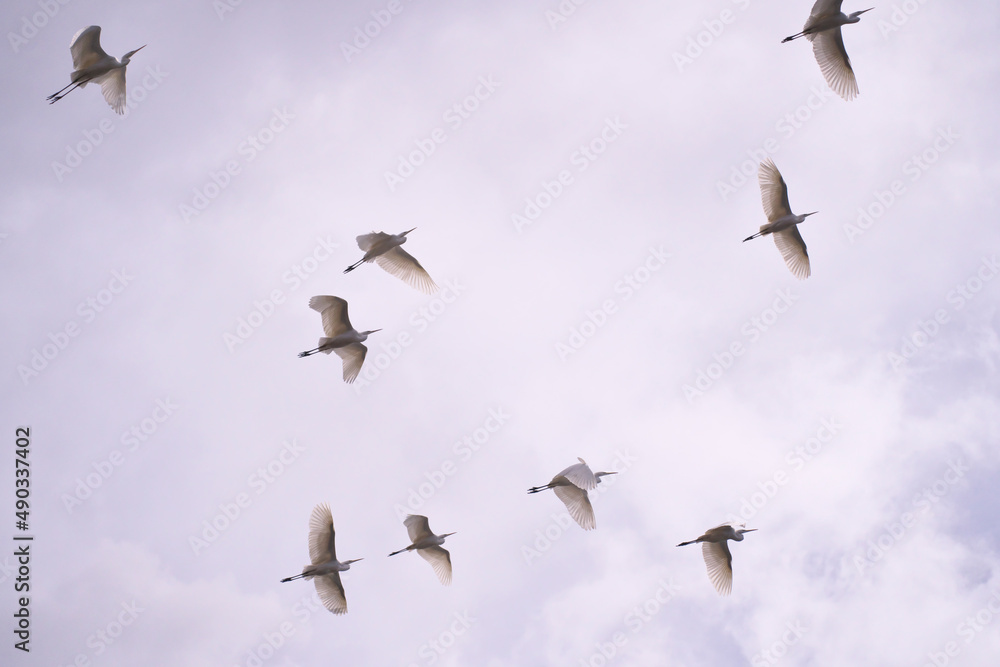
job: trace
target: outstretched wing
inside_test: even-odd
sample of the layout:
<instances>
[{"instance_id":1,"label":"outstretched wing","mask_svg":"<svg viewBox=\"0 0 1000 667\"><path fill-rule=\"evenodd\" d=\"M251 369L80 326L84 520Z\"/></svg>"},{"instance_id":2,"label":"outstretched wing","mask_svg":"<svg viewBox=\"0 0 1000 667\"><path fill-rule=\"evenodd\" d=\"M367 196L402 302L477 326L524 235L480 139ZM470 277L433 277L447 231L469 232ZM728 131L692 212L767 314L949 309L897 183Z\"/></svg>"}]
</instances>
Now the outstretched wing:
<instances>
[{"instance_id":1,"label":"outstretched wing","mask_svg":"<svg viewBox=\"0 0 1000 667\"><path fill-rule=\"evenodd\" d=\"M726 539L718 542L702 542L703 557L707 568L709 578L720 595L729 595L731 591L732 581L731 555Z\"/></svg>"},{"instance_id":2,"label":"outstretched wing","mask_svg":"<svg viewBox=\"0 0 1000 667\"><path fill-rule=\"evenodd\" d=\"M815 58L830 88L845 100L849 101L853 99L859 94L859 90L849 57L845 48L840 27L817 33L812 41Z\"/></svg>"},{"instance_id":3,"label":"outstretched wing","mask_svg":"<svg viewBox=\"0 0 1000 667\"><path fill-rule=\"evenodd\" d=\"M596 519L587 492L575 486L555 486L554 491L557 496L565 505L571 517L585 530L591 530L596 528Z\"/></svg>"},{"instance_id":4,"label":"outstretched wing","mask_svg":"<svg viewBox=\"0 0 1000 667\"><path fill-rule=\"evenodd\" d=\"M412 287L428 294L433 294L438 288L427 272L415 258L400 247L396 246L375 258L375 262L383 269L392 275L402 280Z\"/></svg>"},{"instance_id":5,"label":"outstretched wing","mask_svg":"<svg viewBox=\"0 0 1000 667\"><path fill-rule=\"evenodd\" d=\"M340 577L339 572L334 571L332 573L314 578L315 587L319 598L326 609L335 614L340 615L347 613L347 605L345 593Z\"/></svg>"},{"instance_id":6,"label":"outstretched wing","mask_svg":"<svg viewBox=\"0 0 1000 667\"><path fill-rule=\"evenodd\" d=\"M312 297L309 302L309 307L321 314L324 332L327 337L333 338L346 331L352 327L348 317L348 306L347 301L337 296L322 295Z\"/></svg>"},{"instance_id":7,"label":"outstretched wing","mask_svg":"<svg viewBox=\"0 0 1000 667\"><path fill-rule=\"evenodd\" d=\"M310 558L313 565L317 565L329 562L336 558L335 547L335 532L330 507L325 503L320 503L313 509L310 520L309 543Z\"/></svg>"},{"instance_id":8,"label":"outstretched wing","mask_svg":"<svg viewBox=\"0 0 1000 667\"><path fill-rule=\"evenodd\" d=\"M758 177L763 208L768 221L772 222L791 213L786 185L774 162L768 157L759 164Z\"/></svg>"},{"instance_id":9,"label":"outstretched wing","mask_svg":"<svg viewBox=\"0 0 1000 667\"><path fill-rule=\"evenodd\" d=\"M75 70L85 69L110 56L102 49L100 42L101 26L90 26L77 32L71 40L70 48Z\"/></svg>"},{"instance_id":10,"label":"outstretched wing","mask_svg":"<svg viewBox=\"0 0 1000 667\"><path fill-rule=\"evenodd\" d=\"M98 82L101 85L102 93L110 107L119 115L123 115L126 108L126 90L125 67L114 69L103 75L95 77L94 81Z\"/></svg>"},{"instance_id":11,"label":"outstretched wing","mask_svg":"<svg viewBox=\"0 0 1000 667\"><path fill-rule=\"evenodd\" d=\"M798 229L798 224L791 227L777 232L772 235L776 245L792 274L801 280L810 276L810 265L806 245Z\"/></svg>"},{"instance_id":12,"label":"outstretched wing","mask_svg":"<svg viewBox=\"0 0 1000 667\"><path fill-rule=\"evenodd\" d=\"M417 550L420 555L431 565L440 582L445 586L450 585L452 578L452 568L449 551L439 546L433 546L426 548Z\"/></svg>"},{"instance_id":13,"label":"outstretched wing","mask_svg":"<svg viewBox=\"0 0 1000 667\"><path fill-rule=\"evenodd\" d=\"M404 521L404 525L407 529L411 543L415 543L419 540L432 535L427 517L422 515L415 515L409 514Z\"/></svg>"},{"instance_id":14,"label":"outstretched wing","mask_svg":"<svg viewBox=\"0 0 1000 667\"><path fill-rule=\"evenodd\" d=\"M359 374L367 354L367 347L360 343L352 343L348 345L332 349L343 361L343 378L346 383L353 383Z\"/></svg>"}]
</instances>

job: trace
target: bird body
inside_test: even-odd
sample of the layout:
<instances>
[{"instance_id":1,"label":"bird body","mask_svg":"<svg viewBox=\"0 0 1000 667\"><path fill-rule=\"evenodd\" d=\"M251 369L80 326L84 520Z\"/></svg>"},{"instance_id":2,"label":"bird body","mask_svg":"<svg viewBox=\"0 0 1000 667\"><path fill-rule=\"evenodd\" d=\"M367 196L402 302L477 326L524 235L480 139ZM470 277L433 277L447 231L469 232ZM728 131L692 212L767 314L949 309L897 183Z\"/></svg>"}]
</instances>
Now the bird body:
<instances>
[{"instance_id":1,"label":"bird body","mask_svg":"<svg viewBox=\"0 0 1000 667\"><path fill-rule=\"evenodd\" d=\"M319 339L319 343L317 348L299 353L299 357L309 356L318 352L329 354L334 351L343 361L343 377L345 382L352 383L360 372L367 353L367 347L362 344L370 334L382 329L357 332L350 323L348 316L348 304L344 299L335 296L324 295L311 297L308 306L321 314L325 337Z\"/></svg>"},{"instance_id":2,"label":"bird body","mask_svg":"<svg viewBox=\"0 0 1000 667\"><path fill-rule=\"evenodd\" d=\"M602 476L617 474L616 472L593 472L582 458L578 458L579 463L568 467L559 473L546 485L529 488L528 494L537 493L551 488L557 496L564 504L572 518L585 530L591 530L596 528L596 518L587 492L596 488L601 481Z\"/></svg>"},{"instance_id":3,"label":"bird body","mask_svg":"<svg viewBox=\"0 0 1000 667\"><path fill-rule=\"evenodd\" d=\"M301 574L291 576L281 580L282 583L302 578L313 580L320 600L329 611L338 615L347 613L347 605L344 591L339 572L350 570L350 565L363 559L354 559L341 562L336 558L335 539L335 531L329 506L324 503L316 506L313 510L310 522L309 547L311 563L304 566Z\"/></svg>"},{"instance_id":4,"label":"bird body","mask_svg":"<svg viewBox=\"0 0 1000 667\"><path fill-rule=\"evenodd\" d=\"M807 249L797 226L816 211L799 215L792 213L788 199L787 187L779 171L771 159L767 158L759 167L758 175L761 192L762 203L768 222L760 227L759 232L744 239L744 242L763 235L772 235L776 245L783 257L789 269L797 278L802 279L809 277L811 271Z\"/></svg>"},{"instance_id":5,"label":"bird body","mask_svg":"<svg viewBox=\"0 0 1000 667\"><path fill-rule=\"evenodd\" d=\"M743 541L745 532L751 532L758 529L737 529L731 524L723 524L705 532L702 536L690 541L679 543L678 547L700 542L702 546L703 558L707 568L709 577L719 594L728 596L731 592L732 580L732 557L727 542L728 540Z\"/></svg>"},{"instance_id":6,"label":"bird body","mask_svg":"<svg viewBox=\"0 0 1000 667\"><path fill-rule=\"evenodd\" d=\"M805 36L812 43L815 57L830 88L845 100L851 100L859 94L859 90L850 60L845 48L840 26L860 22L860 15L872 8L846 15L841 10L843 0L817 0L802 31L784 39L783 43Z\"/></svg>"},{"instance_id":7,"label":"bird body","mask_svg":"<svg viewBox=\"0 0 1000 667\"><path fill-rule=\"evenodd\" d=\"M449 533L437 535L430 530L427 516L409 514L404 521L412 544L389 554L390 557L406 551L416 550L432 567L443 585L450 585L452 577L452 567L449 552L440 546L445 542L445 538L456 533Z\"/></svg>"},{"instance_id":8,"label":"bird body","mask_svg":"<svg viewBox=\"0 0 1000 667\"><path fill-rule=\"evenodd\" d=\"M356 238L359 248L366 253L362 259L346 268L344 273L348 273L364 263L374 261L384 270L402 280L414 288L429 294L434 293L438 288L427 272L415 258L400 247L407 240L406 235L416 228L397 234L389 234L382 232L373 232L369 234L361 235Z\"/></svg>"},{"instance_id":9,"label":"bird body","mask_svg":"<svg viewBox=\"0 0 1000 667\"><path fill-rule=\"evenodd\" d=\"M70 46L74 69L71 75L71 83L56 93L48 97L50 104L56 102L77 87L83 88L90 82L101 84L102 92L107 102L117 114L124 114L126 103L126 91L125 72L131 57L146 45L127 53L119 60L107 54L100 45L101 28L97 26L90 26L79 31L72 39Z\"/></svg>"}]
</instances>

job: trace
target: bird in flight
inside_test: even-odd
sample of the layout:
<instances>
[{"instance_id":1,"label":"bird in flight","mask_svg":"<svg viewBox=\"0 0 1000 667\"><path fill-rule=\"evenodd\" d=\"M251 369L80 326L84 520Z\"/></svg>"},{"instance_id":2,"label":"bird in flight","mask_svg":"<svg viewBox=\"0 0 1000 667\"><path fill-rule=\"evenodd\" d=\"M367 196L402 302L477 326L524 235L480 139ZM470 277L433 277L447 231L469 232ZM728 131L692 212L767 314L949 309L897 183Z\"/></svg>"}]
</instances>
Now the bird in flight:
<instances>
[{"instance_id":1,"label":"bird in flight","mask_svg":"<svg viewBox=\"0 0 1000 667\"><path fill-rule=\"evenodd\" d=\"M90 26L81 30L73 37L70 46L74 69L71 75L71 83L47 98L52 105L77 87L84 88L89 81L98 83L107 102L116 113L124 115L126 104L126 84L125 73L131 57L146 45L125 54L120 61L106 53L100 45L101 28L97 26Z\"/></svg>"},{"instance_id":2,"label":"bird in flight","mask_svg":"<svg viewBox=\"0 0 1000 667\"><path fill-rule=\"evenodd\" d=\"M617 474L617 472L593 472L582 458L578 458L579 463L568 467L560 472L546 485L533 487L528 490L529 494L537 493L551 488L566 507L571 517L585 530L591 530L596 528L596 518L587 492L597 488L602 476Z\"/></svg>"},{"instance_id":3,"label":"bird in flight","mask_svg":"<svg viewBox=\"0 0 1000 667\"><path fill-rule=\"evenodd\" d=\"M806 245L802 238L797 226L815 212L798 215L792 213L789 204L787 187L779 171L771 159L767 158L764 162L760 163L758 176L763 207L769 223L760 226L760 231L744 239L744 242L763 235L772 235L776 245L793 275L800 279L804 279L810 276L810 265Z\"/></svg>"},{"instance_id":4,"label":"bird in flight","mask_svg":"<svg viewBox=\"0 0 1000 667\"><path fill-rule=\"evenodd\" d=\"M841 11L842 0L817 0L802 31L784 39L782 43L803 37L812 42L815 57L830 88L848 102L853 99L860 93L852 66L844 45L841 28L845 24L858 23L862 14L872 9L863 10L847 15Z\"/></svg>"},{"instance_id":5,"label":"bird in flight","mask_svg":"<svg viewBox=\"0 0 1000 667\"><path fill-rule=\"evenodd\" d=\"M340 576L340 572L349 570L351 564L363 559L354 559L341 562L336 558L335 539L335 531L329 506L324 503L316 506L313 510L310 521L309 544L311 564L304 566L302 573L282 579L282 583L302 578L313 580L319 597L324 606L331 612L338 615L347 614L347 604L344 590Z\"/></svg>"},{"instance_id":6,"label":"bird in flight","mask_svg":"<svg viewBox=\"0 0 1000 667\"><path fill-rule=\"evenodd\" d=\"M373 261L390 274L402 280L414 288L428 294L433 294L438 288L427 272L415 258L400 247L407 240L406 235L416 228L393 235L382 232L374 232L356 237L359 248L366 253L363 258L345 269L344 273L348 273L364 263Z\"/></svg>"},{"instance_id":7,"label":"bird in flight","mask_svg":"<svg viewBox=\"0 0 1000 667\"><path fill-rule=\"evenodd\" d=\"M320 352L327 354L334 351L343 361L343 380L348 383L354 382L360 372L367 353L367 347L361 343L371 334L381 330L381 329L360 332L354 329L348 318L348 304L344 299L335 296L324 295L311 297L308 306L321 314L325 337L320 338L317 348L299 353L298 357L305 357Z\"/></svg>"},{"instance_id":8,"label":"bird in flight","mask_svg":"<svg viewBox=\"0 0 1000 667\"><path fill-rule=\"evenodd\" d=\"M741 528L737 529L731 524L723 524L709 530L704 534L694 540L680 543L678 547L698 542L702 543L702 551L709 577L717 591L721 595L730 595L732 586L732 557L726 540L742 541L745 533L758 530Z\"/></svg>"},{"instance_id":9,"label":"bird in flight","mask_svg":"<svg viewBox=\"0 0 1000 667\"><path fill-rule=\"evenodd\" d=\"M436 535L430 530L427 516L409 514L403 522L407 529L411 544L405 548L389 553L390 557L403 552L415 550L431 565L435 573L443 585L450 585L452 578L452 566L449 552L440 546L448 536L455 534L454 532L440 535Z\"/></svg>"}]
</instances>

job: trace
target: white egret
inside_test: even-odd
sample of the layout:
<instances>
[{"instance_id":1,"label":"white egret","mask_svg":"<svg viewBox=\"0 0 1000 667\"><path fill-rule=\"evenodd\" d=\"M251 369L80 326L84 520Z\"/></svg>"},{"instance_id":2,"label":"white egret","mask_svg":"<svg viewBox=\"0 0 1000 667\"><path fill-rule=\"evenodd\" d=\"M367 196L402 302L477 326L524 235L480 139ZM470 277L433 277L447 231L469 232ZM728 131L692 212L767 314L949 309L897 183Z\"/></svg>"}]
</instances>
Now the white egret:
<instances>
[{"instance_id":1,"label":"white egret","mask_svg":"<svg viewBox=\"0 0 1000 667\"><path fill-rule=\"evenodd\" d=\"M815 57L830 88L844 99L849 101L855 98L859 93L857 82L843 40L841 26L859 22L861 14L871 10L871 8L846 15L841 10L843 0L817 0L804 27L802 32L785 38L782 43L804 36L812 43Z\"/></svg>"},{"instance_id":2,"label":"white egret","mask_svg":"<svg viewBox=\"0 0 1000 667\"><path fill-rule=\"evenodd\" d=\"M90 26L81 30L73 37L70 46L74 69L71 75L71 83L56 93L47 98L51 104L59 100L77 87L84 88L88 82L95 82L101 85L102 92L107 102L116 113L124 115L126 104L126 84L125 73L131 57L146 45L125 54L120 61L107 54L100 45L101 28L97 26Z\"/></svg>"},{"instance_id":3,"label":"white egret","mask_svg":"<svg viewBox=\"0 0 1000 667\"><path fill-rule=\"evenodd\" d=\"M311 564L304 566L302 573L281 580L282 583L302 578L313 579L320 600L329 611L339 615L347 613L347 603L339 572L350 570L350 565L363 559L354 559L341 562L336 558L335 541L335 531L329 506L324 503L316 506L313 510L310 521L309 544Z\"/></svg>"},{"instance_id":4,"label":"white egret","mask_svg":"<svg viewBox=\"0 0 1000 667\"><path fill-rule=\"evenodd\" d=\"M600 482L602 476L617 474L617 472L593 472L582 458L578 457L579 463L566 468L555 476L547 485L529 488L528 494L536 493L552 488L557 496L565 505L572 518L585 530L591 530L596 528L596 519L587 491L595 489Z\"/></svg>"},{"instance_id":5,"label":"white egret","mask_svg":"<svg viewBox=\"0 0 1000 667\"><path fill-rule=\"evenodd\" d=\"M694 543L701 542L703 555L709 577L719 594L728 596L731 592L732 582L732 557L726 540L742 541L744 533L751 532L758 529L745 529L745 523L743 528L737 529L731 524L723 524L709 530L704 534L694 540L680 543L678 547Z\"/></svg>"},{"instance_id":6,"label":"white egret","mask_svg":"<svg viewBox=\"0 0 1000 667\"><path fill-rule=\"evenodd\" d=\"M399 246L407 240L406 235L416 228L392 235L381 232L374 232L356 237L359 248L366 253L363 258L345 269L344 274L352 271L363 263L375 261L381 268L415 288L428 294L433 294L438 288L427 272L417 260Z\"/></svg>"},{"instance_id":7,"label":"white egret","mask_svg":"<svg viewBox=\"0 0 1000 667\"><path fill-rule=\"evenodd\" d=\"M381 330L381 329L360 332L354 329L348 318L348 304L344 299L334 296L323 295L311 297L309 307L321 313L323 329L326 336L319 339L319 344L317 348L299 353L298 357L305 357L320 352L327 354L334 351L343 361L343 377L345 382L352 383L359 374L367 353L367 348L362 343L371 334Z\"/></svg>"},{"instance_id":8,"label":"white egret","mask_svg":"<svg viewBox=\"0 0 1000 667\"><path fill-rule=\"evenodd\" d=\"M415 550L430 564L440 581L444 585L450 585L452 577L452 567L449 552L440 546L445 542L445 538L457 533L453 532L440 535L436 535L430 530L427 516L409 514L404 521L411 543L408 547L389 553L389 557L403 552Z\"/></svg>"},{"instance_id":9,"label":"white egret","mask_svg":"<svg viewBox=\"0 0 1000 667\"><path fill-rule=\"evenodd\" d=\"M806 245L802 238L797 226L815 212L798 215L792 213L788 199L787 187L779 171L771 159L767 158L759 167L758 175L763 207L769 223L760 226L760 231L744 239L744 242L763 235L771 234L790 271L799 279L804 279L810 276L810 265Z\"/></svg>"}]
</instances>

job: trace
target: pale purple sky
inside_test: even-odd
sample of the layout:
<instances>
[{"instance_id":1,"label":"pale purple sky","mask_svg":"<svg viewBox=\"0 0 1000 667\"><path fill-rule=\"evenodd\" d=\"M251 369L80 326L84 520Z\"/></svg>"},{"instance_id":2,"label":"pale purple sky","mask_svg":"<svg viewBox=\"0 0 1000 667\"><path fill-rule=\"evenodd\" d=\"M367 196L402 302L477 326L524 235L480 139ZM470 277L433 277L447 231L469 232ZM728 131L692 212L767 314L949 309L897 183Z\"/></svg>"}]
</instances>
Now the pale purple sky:
<instances>
[{"instance_id":1,"label":"pale purple sky","mask_svg":"<svg viewBox=\"0 0 1000 667\"><path fill-rule=\"evenodd\" d=\"M995 2L882 4L842 31L862 92L849 103L830 93L806 41L779 43L803 25L811 3L512 2L84 3L10 2L2 7L3 161L0 291L4 298L2 512L0 572L5 665L577 665L985 665L1000 657L1000 448L998 66ZM86 25L102 25L102 45L114 57L146 44L128 66L129 114L117 117L92 85L49 107L44 98L69 81L71 36ZM820 211L802 224L813 276L798 282L768 238L740 243L765 221L755 169L768 154L782 171L794 212ZM320 501L331 504L341 558L365 558L343 576L350 613L339 618L319 607L310 582L278 583L308 562L307 519ZM31 427L31 653L13 649L15 427ZM335 355L296 359L321 336L320 317L306 306L319 293L344 297L356 328L376 329L359 382L347 386ZM413 228L406 246L443 289L429 298L371 264L342 274L360 255L356 235ZM618 470L594 496L598 528L583 532L552 493L525 494L580 456L598 470ZM714 592L697 546L674 546L732 518L759 529L734 545L733 596ZM416 554L385 555L407 544L404 513L426 514L452 554L455 580L446 589Z\"/></svg>"}]
</instances>

